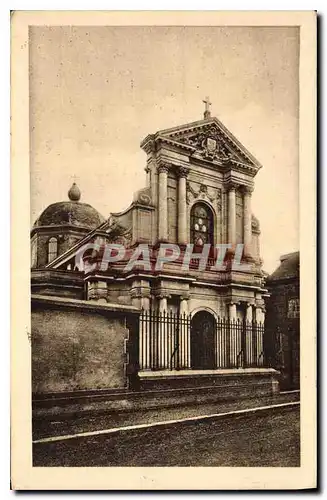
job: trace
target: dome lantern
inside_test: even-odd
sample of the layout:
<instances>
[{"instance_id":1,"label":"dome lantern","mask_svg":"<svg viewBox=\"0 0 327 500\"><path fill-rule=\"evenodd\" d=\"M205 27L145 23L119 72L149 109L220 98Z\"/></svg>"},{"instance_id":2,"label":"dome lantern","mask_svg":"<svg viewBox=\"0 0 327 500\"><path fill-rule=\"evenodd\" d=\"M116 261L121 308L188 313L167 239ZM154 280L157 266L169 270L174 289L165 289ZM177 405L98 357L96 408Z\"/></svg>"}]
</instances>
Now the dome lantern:
<instances>
[{"instance_id":1,"label":"dome lantern","mask_svg":"<svg viewBox=\"0 0 327 500\"><path fill-rule=\"evenodd\" d=\"M81 192L76 183L74 182L68 192L68 196L71 201L73 201L77 202L80 200L81 196Z\"/></svg>"}]
</instances>

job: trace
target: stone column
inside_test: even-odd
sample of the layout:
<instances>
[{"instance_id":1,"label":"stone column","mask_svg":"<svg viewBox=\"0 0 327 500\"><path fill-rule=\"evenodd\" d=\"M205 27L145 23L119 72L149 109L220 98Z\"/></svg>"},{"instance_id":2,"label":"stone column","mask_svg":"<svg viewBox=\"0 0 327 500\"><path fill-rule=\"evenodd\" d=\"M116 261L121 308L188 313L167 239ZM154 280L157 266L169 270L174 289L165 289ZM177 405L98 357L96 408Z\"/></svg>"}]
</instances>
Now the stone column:
<instances>
[{"instance_id":1,"label":"stone column","mask_svg":"<svg viewBox=\"0 0 327 500\"><path fill-rule=\"evenodd\" d=\"M256 341L256 350L255 354L257 362L260 365L258 366L263 365L263 358L264 344L263 346L264 338L263 340L264 332L264 313L263 308L259 306L260 307L256 307L256 319L257 325L256 330L257 334Z\"/></svg>"},{"instance_id":2,"label":"stone column","mask_svg":"<svg viewBox=\"0 0 327 500\"><path fill-rule=\"evenodd\" d=\"M145 280L135 280L132 284L130 291L132 306L144 309L140 317L139 326L139 363L141 369L150 369L150 315L149 311L150 307L150 297L151 291L149 282Z\"/></svg>"},{"instance_id":3,"label":"stone column","mask_svg":"<svg viewBox=\"0 0 327 500\"><path fill-rule=\"evenodd\" d=\"M161 295L159 298L159 311L162 312L166 311L167 313L167 296L165 295Z\"/></svg>"},{"instance_id":4,"label":"stone column","mask_svg":"<svg viewBox=\"0 0 327 500\"><path fill-rule=\"evenodd\" d=\"M186 181L188 173L188 169L184 167L179 167L177 174L179 179L178 182L178 243L181 245L187 245L187 210L186 187Z\"/></svg>"},{"instance_id":5,"label":"stone column","mask_svg":"<svg viewBox=\"0 0 327 500\"><path fill-rule=\"evenodd\" d=\"M190 368L191 364L190 342L189 313L189 295L183 295L180 299L180 332L179 347L180 345L179 354L179 363L181 368Z\"/></svg>"},{"instance_id":6,"label":"stone column","mask_svg":"<svg viewBox=\"0 0 327 500\"><path fill-rule=\"evenodd\" d=\"M158 241L167 241L168 237L168 217L167 184L169 167L166 165L160 165L158 168L159 178L158 201Z\"/></svg>"},{"instance_id":7,"label":"stone column","mask_svg":"<svg viewBox=\"0 0 327 500\"><path fill-rule=\"evenodd\" d=\"M189 310L188 307L188 303L189 297L187 296L181 296L180 303L180 313L182 316L185 312L185 315L188 314Z\"/></svg>"},{"instance_id":8,"label":"stone column","mask_svg":"<svg viewBox=\"0 0 327 500\"><path fill-rule=\"evenodd\" d=\"M261 323L262 323L262 311L261 307L256 307L255 310L255 318L256 322Z\"/></svg>"},{"instance_id":9,"label":"stone column","mask_svg":"<svg viewBox=\"0 0 327 500\"><path fill-rule=\"evenodd\" d=\"M262 307L256 307L256 321L263 324L265 319L265 309Z\"/></svg>"},{"instance_id":10,"label":"stone column","mask_svg":"<svg viewBox=\"0 0 327 500\"><path fill-rule=\"evenodd\" d=\"M245 337L245 345L243 346L244 350L244 359L246 363L250 363L255 360L254 359L253 338L253 330L252 326L253 316L253 305L249 302L246 307L246 314Z\"/></svg>"},{"instance_id":11,"label":"stone column","mask_svg":"<svg viewBox=\"0 0 327 500\"><path fill-rule=\"evenodd\" d=\"M230 303L229 306L229 319L232 320L236 320L236 304L234 303Z\"/></svg>"},{"instance_id":12,"label":"stone column","mask_svg":"<svg viewBox=\"0 0 327 500\"><path fill-rule=\"evenodd\" d=\"M253 189L252 187L247 187L247 185L244 189L244 215L243 213L244 226L243 230L244 236L244 255L247 257L251 257L252 239L252 223L251 200L251 196Z\"/></svg>"},{"instance_id":13,"label":"stone column","mask_svg":"<svg viewBox=\"0 0 327 500\"><path fill-rule=\"evenodd\" d=\"M171 347L170 349L171 340L169 335L169 330L167 326L167 301L168 295L165 291L158 296L159 302L159 320L157 324L157 330L155 334L155 349L156 351L155 356L158 360L158 369L168 369L171 353Z\"/></svg>"},{"instance_id":14,"label":"stone column","mask_svg":"<svg viewBox=\"0 0 327 500\"><path fill-rule=\"evenodd\" d=\"M225 344L224 348L226 352L227 366L230 367L235 367L236 365L235 351L237 350L237 344L235 332L236 319L237 315L236 303L229 303L229 320L228 333L225 340L226 344Z\"/></svg>"},{"instance_id":15,"label":"stone column","mask_svg":"<svg viewBox=\"0 0 327 500\"><path fill-rule=\"evenodd\" d=\"M236 187L235 185L231 185L229 188L228 195L228 243L232 245L232 249L234 250L235 249L236 239L236 195L235 191Z\"/></svg>"},{"instance_id":16,"label":"stone column","mask_svg":"<svg viewBox=\"0 0 327 500\"><path fill-rule=\"evenodd\" d=\"M251 322L252 322L253 317L252 304L247 304L246 313L246 321L250 323Z\"/></svg>"},{"instance_id":17,"label":"stone column","mask_svg":"<svg viewBox=\"0 0 327 500\"><path fill-rule=\"evenodd\" d=\"M145 296L141 297L141 306L143 310L143 315L144 321L140 320L139 341L139 349L140 369L150 369L150 325L151 321L150 312L150 292Z\"/></svg>"},{"instance_id":18,"label":"stone column","mask_svg":"<svg viewBox=\"0 0 327 500\"><path fill-rule=\"evenodd\" d=\"M142 309L147 311L150 310L150 294L149 296L145 296L141 298L141 307Z\"/></svg>"}]
</instances>

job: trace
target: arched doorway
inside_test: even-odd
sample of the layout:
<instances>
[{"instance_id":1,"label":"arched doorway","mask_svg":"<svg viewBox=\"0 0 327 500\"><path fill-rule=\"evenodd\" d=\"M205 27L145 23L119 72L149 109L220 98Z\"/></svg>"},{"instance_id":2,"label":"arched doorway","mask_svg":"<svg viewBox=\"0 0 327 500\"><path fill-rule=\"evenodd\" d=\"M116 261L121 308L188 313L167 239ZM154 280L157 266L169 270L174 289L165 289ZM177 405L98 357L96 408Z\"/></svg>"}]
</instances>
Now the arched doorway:
<instances>
[{"instance_id":1,"label":"arched doorway","mask_svg":"<svg viewBox=\"0 0 327 500\"><path fill-rule=\"evenodd\" d=\"M206 311L198 311L193 317L191 321L191 365L192 369L215 369L215 347L216 325L216 320L212 314Z\"/></svg>"}]
</instances>

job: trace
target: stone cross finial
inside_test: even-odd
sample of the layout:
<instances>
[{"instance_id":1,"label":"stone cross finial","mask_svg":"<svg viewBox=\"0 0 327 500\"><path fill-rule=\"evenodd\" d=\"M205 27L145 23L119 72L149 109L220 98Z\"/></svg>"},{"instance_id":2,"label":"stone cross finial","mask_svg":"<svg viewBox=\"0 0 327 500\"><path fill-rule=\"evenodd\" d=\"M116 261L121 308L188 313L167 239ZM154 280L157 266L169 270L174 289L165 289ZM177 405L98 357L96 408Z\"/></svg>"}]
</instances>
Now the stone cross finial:
<instances>
[{"instance_id":1,"label":"stone cross finial","mask_svg":"<svg viewBox=\"0 0 327 500\"><path fill-rule=\"evenodd\" d=\"M210 110L210 106L213 104L210 101L209 97L206 97L204 101L203 99L203 103L205 103L205 106L204 119L210 118L211 115Z\"/></svg>"}]
</instances>

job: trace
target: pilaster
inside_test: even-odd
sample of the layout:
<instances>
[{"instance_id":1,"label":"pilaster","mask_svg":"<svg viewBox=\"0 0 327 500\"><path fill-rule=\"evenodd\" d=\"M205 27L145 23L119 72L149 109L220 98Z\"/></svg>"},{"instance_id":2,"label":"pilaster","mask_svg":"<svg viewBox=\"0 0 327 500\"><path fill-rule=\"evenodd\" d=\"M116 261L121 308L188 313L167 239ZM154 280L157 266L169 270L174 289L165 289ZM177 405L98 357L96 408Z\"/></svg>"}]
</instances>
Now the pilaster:
<instances>
[{"instance_id":1,"label":"pilaster","mask_svg":"<svg viewBox=\"0 0 327 500\"><path fill-rule=\"evenodd\" d=\"M231 182L228 186L228 242L231 246L233 251L235 249L236 241L236 192L237 184Z\"/></svg>"},{"instance_id":2,"label":"pilaster","mask_svg":"<svg viewBox=\"0 0 327 500\"><path fill-rule=\"evenodd\" d=\"M107 283L106 281L96 280L87 282L87 300L94 301L96 301L107 302L107 298L108 292Z\"/></svg>"},{"instance_id":3,"label":"pilaster","mask_svg":"<svg viewBox=\"0 0 327 500\"><path fill-rule=\"evenodd\" d=\"M138 280L133 282L130 292L133 307L134 306L139 307L145 310L149 310L150 306L151 290L149 282L145 280Z\"/></svg>"},{"instance_id":4,"label":"pilaster","mask_svg":"<svg viewBox=\"0 0 327 500\"><path fill-rule=\"evenodd\" d=\"M180 167L177 169L178 185L178 243L181 245L187 245L187 192L186 180L189 172L188 168L184 167Z\"/></svg>"},{"instance_id":5,"label":"pilaster","mask_svg":"<svg viewBox=\"0 0 327 500\"><path fill-rule=\"evenodd\" d=\"M160 242L164 242L168 240L168 195L167 197L168 190L167 185L169 166L168 164L159 164L158 169L158 184L159 182L158 191L158 239Z\"/></svg>"},{"instance_id":6,"label":"pilaster","mask_svg":"<svg viewBox=\"0 0 327 500\"><path fill-rule=\"evenodd\" d=\"M244 254L246 258L251 259L252 257L252 221L251 200L251 196L253 191L253 187L247 186L243 186L244 200L244 218L243 216L244 222Z\"/></svg>"}]
</instances>

